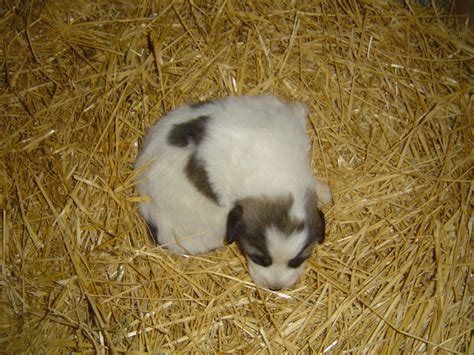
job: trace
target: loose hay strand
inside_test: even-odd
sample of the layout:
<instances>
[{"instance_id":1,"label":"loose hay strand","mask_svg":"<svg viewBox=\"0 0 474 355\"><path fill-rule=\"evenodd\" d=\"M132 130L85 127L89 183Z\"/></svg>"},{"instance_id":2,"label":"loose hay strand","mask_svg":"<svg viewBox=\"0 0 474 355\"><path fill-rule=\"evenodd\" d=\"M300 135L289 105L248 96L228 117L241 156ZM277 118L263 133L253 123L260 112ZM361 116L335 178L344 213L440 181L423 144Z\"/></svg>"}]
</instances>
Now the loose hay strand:
<instances>
[{"instance_id":1,"label":"loose hay strand","mask_svg":"<svg viewBox=\"0 0 474 355\"><path fill-rule=\"evenodd\" d=\"M473 353L472 322L473 130L472 115L474 54L471 21L445 7L422 6L418 1L322 1L318 3L286 1L153 2L145 1L11 1L5 1L0 17L2 66L0 140L2 195L0 347L7 352L209 352L278 353L285 352L350 353L433 352ZM233 245L200 256L180 257L152 244L136 205L147 198L136 194L135 185L141 174L132 167L146 129L169 110L182 104L226 96L265 93L306 102L310 108L308 132L313 144L311 156L314 173L330 183L335 205L324 207L327 223L326 242L317 248L295 289L278 292L256 288L248 275L245 259Z\"/></svg>"}]
</instances>

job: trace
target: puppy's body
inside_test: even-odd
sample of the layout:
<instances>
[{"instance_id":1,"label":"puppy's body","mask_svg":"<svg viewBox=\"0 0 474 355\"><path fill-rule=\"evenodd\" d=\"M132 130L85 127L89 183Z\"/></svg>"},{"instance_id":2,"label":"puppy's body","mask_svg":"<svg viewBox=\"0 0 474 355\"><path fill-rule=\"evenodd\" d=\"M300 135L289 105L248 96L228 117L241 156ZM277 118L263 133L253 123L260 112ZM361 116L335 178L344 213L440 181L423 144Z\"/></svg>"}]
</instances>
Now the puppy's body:
<instances>
[{"instance_id":1,"label":"puppy's body","mask_svg":"<svg viewBox=\"0 0 474 355\"><path fill-rule=\"evenodd\" d=\"M331 198L329 187L313 178L308 156L309 144L306 132L306 107L296 103L285 103L272 96L254 97L229 97L223 100L195 105L187 105L169 113L150 129L137 162L137 168L150 162L150 166L138 186L140 194L150 196L152 201L140 204L140 210L161 244L178 253L202 253L224 245L226 231L228 241L236 240L247 255L250 273L257 283L264 286L279 288L291 286L300 274L313 242L321 242L324 237L324 219L320 213L313 213L318 201L329 202ZM303 262L296 267L288 267L289 261L299 255L304 250ZM310 224L315 215L319 222ZM319 229L316 236L312 228ZM284 226L286 222L294 227Z\"/></svg>"},{"instance_id":2,"label":"puppy's body","mask_svg":"<svg viewBox=\"0 0 474 355\"><path fill-rule=\"evenodd\" d=\"M202 193L190 182L184 171L190 156L194 153L196 148L194 144L183 147L169 144L167 138L173 126L188 121L192 118L196 118L195 113L189 106L184 106L168 114L152 127L146 137L142 151L136 162L136 168L149 164L138 185L140 195L150 195L151 201L140 204L140 210L144 218L150 226L156 227L157 231L154 236L157 242L179 254L199 254L219 247L224 244L224 238L228 208L217 204Z\"/></svg>"}]
</instances>

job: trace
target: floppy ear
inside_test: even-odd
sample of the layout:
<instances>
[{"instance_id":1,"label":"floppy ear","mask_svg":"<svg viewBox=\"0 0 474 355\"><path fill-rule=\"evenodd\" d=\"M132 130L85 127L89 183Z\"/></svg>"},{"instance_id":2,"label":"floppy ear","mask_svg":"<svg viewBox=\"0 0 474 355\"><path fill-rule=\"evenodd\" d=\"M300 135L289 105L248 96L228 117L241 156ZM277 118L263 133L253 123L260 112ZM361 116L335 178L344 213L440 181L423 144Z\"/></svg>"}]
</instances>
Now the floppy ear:
<instances>
[{"instance_id":1,"label":"floppy ear","mask_svg":"<svg viewBox=\"0 0 474 355\"><path fill-rule=\"evenodd\" d=\"M243 207L237 204L233 208L228 214L227 220L226 235L226 243L230 244L236 241L239 237L245 233L245 224L243 218Z\"/></svg>"},{"instance_id":2,"label":"floppy ear","mask_svg":"<svg viewBox=\"0 0 474 355\"><path fill-rule=\"evenodd\" d=\"M322 244L325 238L325 220L324 215L318 206L318 196L316 191L310 190L307 197L306 206L306 217L308 221L309 233L310 238L312 241Z\"/></svg>"},{"instance_id":3,"label":"floppy ear","mask_svg":"<svg viewBox=\"0 0 474 355\"><path fill-rule=\"evenodd\" d=\"M316 207L313 211L311 216L309 216L309 232L311 240L320 244L324 242L325 236L325 220L324 215L320 209Z\"/></svg>"}]
</instances>

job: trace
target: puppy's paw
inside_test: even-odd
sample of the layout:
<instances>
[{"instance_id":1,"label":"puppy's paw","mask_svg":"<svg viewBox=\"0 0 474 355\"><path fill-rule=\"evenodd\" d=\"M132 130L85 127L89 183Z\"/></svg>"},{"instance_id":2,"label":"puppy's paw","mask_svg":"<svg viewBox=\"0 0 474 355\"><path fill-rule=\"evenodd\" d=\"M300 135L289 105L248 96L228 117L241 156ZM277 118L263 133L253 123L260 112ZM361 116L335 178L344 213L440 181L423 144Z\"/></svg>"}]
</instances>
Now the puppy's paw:
<instances>
[{"instance_id":1,"label":"puppy's paw","mask_svg":"<svg viewBox=\"0 0 474 355\"><path fill-rule=\"evenodd\" d=\"M333 201L331 188L327 184L317 180L316 183L316 191L320 205L330 204L333 204Z\"/></svg>"}]
</instances>

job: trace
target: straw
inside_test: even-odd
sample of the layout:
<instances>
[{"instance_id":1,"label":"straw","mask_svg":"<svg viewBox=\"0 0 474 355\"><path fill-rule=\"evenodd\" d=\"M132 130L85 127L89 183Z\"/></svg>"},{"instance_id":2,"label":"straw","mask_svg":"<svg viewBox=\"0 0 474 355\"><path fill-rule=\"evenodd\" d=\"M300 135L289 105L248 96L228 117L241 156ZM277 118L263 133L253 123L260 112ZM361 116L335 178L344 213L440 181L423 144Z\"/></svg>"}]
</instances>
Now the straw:
<instances>
[{"instance_id":1,"label":"straw","mask_svg":"<svg viewBox=\"0 0 474 355\"><path fill-rule=\"evenodd\" d=\"M41 2L5 1L0 14L2 77L0 99L2 207L0 346L6 353L31 352L77 352L100 353L141 352L344 353L473 353L472 328L472 245L473 141L472 108L473 38L469 22L450 7L395 1L339 1L304 2L284 1L155 1L49 1ZM235 245L197 256L181 257L153 244L136 205L142 199L134 189L139 173L132 166L146 130L168 111L182 104L226 96L271 93L286 99L305 101L309 106L308 134L312 142L311 158L315 174L330 183L335 204L324 208L328 227L325 243L315 250L300 281L292 289L276 292L256 287L247 273L245 258Z\"/></svg>"}]
</instances>

